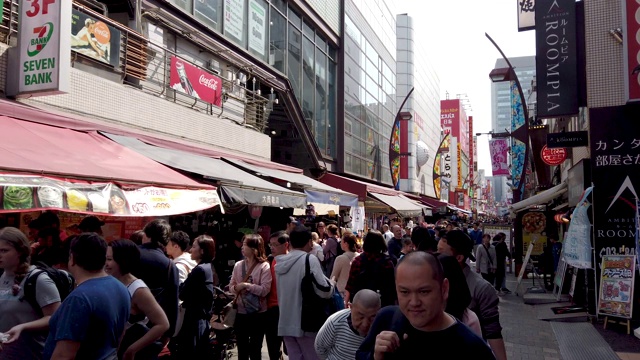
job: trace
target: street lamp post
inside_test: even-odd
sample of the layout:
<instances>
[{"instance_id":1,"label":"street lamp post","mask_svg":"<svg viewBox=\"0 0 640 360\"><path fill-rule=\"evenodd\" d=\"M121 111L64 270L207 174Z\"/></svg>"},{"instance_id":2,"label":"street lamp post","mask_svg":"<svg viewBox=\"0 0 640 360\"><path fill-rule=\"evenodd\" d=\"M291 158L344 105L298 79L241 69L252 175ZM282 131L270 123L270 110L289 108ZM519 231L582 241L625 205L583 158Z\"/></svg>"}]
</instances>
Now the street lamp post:
<instances>
[{"instance_id":1,"label":"street lamp post","mask_svg":"<svg viewBox=\"0 0 640 360\"><path fill-rule=\"evenodd\" d=\"M528 113L525 99L520 82L511 63L504 53L493 39L486 33L484 34L499 52L507 64L509 68L502 68L491 70L490 77L493 82L514 81L518 91L522 107L524 119L524 124L515 129L512 128L512 132L508 136L520 141L525 144L523 167L517 187L513 191L514 202L522 201L523 191L526 179L527 164L529 163L529 154Z\"/></svg>"}]
</instances>

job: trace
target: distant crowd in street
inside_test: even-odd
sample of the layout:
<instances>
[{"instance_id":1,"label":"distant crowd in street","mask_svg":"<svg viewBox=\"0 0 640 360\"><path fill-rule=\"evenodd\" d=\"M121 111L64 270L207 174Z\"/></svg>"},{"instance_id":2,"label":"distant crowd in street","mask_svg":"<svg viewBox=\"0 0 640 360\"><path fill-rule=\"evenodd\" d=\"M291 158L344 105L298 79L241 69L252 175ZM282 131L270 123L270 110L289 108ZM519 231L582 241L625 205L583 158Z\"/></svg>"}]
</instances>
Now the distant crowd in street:
<instances>
[{"instance_id":1,"label":"distant crowd in street","mask_svg":"<svg viewBox=\"0 0 640 360\"><path fill-rule=\"evenodd\" d=\"M265 238L252 233L242 237L241 258L235 261L228 280L216 272L216 240L207 234L191 238L183 231L173 231L166 220L153 220L131 238L106 242L101 235L102 222L91 215L80 224L78 234L62 239L56 214L46 212L34 226L32 240L18 229L9 227L0 229L0 359L103 359L212 358L211 326L214 308L233 304L233 327L239 360L260 359L265 338L270 360L281 359L285 352L289 359L398 359L421 358L427 353L433 359L507 359L498 309L499 295L509 292L504 285L505 261L510 255L502 235L483 235L478 223L469 232L450 222L406 227L393 224L361 234L319 222L312 230L290 217L286 228ZM217 304L216 288L227 284L226 290L234 299L230 304ZM467 264L475 260L475 270Z\"/></svg>"}]
</instances>

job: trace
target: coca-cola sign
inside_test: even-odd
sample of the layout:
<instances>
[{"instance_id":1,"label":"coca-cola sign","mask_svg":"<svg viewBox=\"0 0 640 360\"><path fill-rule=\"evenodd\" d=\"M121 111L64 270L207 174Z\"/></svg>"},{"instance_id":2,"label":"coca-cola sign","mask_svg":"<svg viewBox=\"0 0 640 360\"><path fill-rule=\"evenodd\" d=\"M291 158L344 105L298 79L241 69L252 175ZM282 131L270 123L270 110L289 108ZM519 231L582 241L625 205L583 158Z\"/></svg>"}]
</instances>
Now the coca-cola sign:
<instances>
[{"instance_id":1,"label":"coca-cola sign","mask_svg":"<svg viewBox=\"0 0 640 360\"><path fill-rule=\"evenodd\" d=\"M73 8L71 23L71 50L98 61L116 67L120 65L120 50L121 34L119 30L98 19L74 9Z\"/></svg>"},{"instance_id":2,"label":"coca-cola sign","mask_svg":"<svg viewBox=\"0 0 640 360\"><path fill-rule=\"evenodd\" d=\"M175 56L171 56L170 81L170 87L175 90L217 106L221 106L222 98L222 80L218 77L195 66L186 61Z\"/></svg>"}]
</instances>

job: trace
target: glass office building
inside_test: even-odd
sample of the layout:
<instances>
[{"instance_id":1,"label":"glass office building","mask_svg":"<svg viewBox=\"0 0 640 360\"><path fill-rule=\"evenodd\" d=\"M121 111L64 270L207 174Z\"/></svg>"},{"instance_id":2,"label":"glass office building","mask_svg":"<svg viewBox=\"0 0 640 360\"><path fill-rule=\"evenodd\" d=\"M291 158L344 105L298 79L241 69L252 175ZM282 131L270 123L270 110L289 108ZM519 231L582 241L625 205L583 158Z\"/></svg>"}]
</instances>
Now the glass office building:
<instances>
[{"instance_id":1,"label":"glass office building","mask_svg":"<svg viewBox=\"0 0 640 360\"><path fill-rule=\"evenodd\" d=\"M345 0L344 28L343 35L344 46L342 50L344 78L344 136L342 146L343 154L342 169L346 173L388 184L392 184L389 168L389 140L396 113L396 34L395 17L387 2L383 0L363 0L357 1Z\"/></svg>"},{"instance_id":2,"label":"glass office building","mask_svg":"<svg viewBox=\"0 0 640 360\"><path fill-rule=\"evenodd\" d=\"M511 131L511 107L509 82L499 82L491 84L492 108L492 130L495 132L505 132L505 129ZM523 92L526 98L528 98L536 71L535 56L520 57L508 58L514 68L522 87ZM509 65L501 58L497 60L494 68L505 68Z\"/></svg>"},{"instance_id":3,"label":"glass office building","mask_svg":"<svg viewBox=\"0 0 640 360\"><path fill-rule=\"evenodd\" d=\"M271 66L288 77L303 112L306 123L323 155L329 158L336 158L337 80L337 44L329 40L330 36L319 29L323 28L340 36L339 19L341 12L340 0L313 1L309 3L325 22L327 26L321 26L315 23L310 16L305 16L301 10L284 0L168 0L177 8L245 50L258 60Z\"/></svg>"}]
</instances>

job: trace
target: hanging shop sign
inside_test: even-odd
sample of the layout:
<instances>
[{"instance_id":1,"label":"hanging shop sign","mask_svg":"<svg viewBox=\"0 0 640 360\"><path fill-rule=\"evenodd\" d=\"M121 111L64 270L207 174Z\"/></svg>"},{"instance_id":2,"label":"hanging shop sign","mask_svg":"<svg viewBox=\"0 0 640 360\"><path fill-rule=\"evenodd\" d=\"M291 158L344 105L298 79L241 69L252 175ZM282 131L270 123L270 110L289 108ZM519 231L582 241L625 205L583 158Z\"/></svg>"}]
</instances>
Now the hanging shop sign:
<instances>
[{"instance_id":1,"label":"hanging shop sign","mask_svg":"<svg viewBox=\"0 0 640 360\"><path fill-rule=\"evenodd\" d=\"M577 147L588 146L588 131L576 131L574 132L551 133L547 134L547 148L556 148Z\"/></svg>"},{"instance_id":2,"label":"hanging shop sign","mask_svg":"<svg viewBox=\"0 0 640 360\"><path fill-rule=\"evenodd\" d=\"M535 8L536 0L516 0L518 9L518 31L535 30Z\"/></svg>"},{"instance_id":3,"label":"hanging shop sign","mask_svg":"<svg viewBox=\"0 0 640 360\"><path fill-rule=\"evenodd\" d=\"M222 102L222 80L218 77L195 66L175 56L172 56L170 70L170 87L175 90L217 106L221 106Z\"/></svg>"},{"instance_id":4,"label":"hanging shop sign","mask_svg":"<svg viewBox=\"0 0 640 360\"><path fill-rule=\"evenodd\" d=\"M116 67L120 65L120 51L121 35L120 31L89 15L73 9L72 16L70 36L71 50L106 64Z\"/></svg>"},{"instance_id":5,"label":"hanging shop sign","mask_svg":"<svg viewBox=\"0 0 640 360\"><path fill-rule=\"evenodd\" d=\"M524 187L527 162L528 154L528 144L530 140L528 134L528 126L525 120L524 107L520 91L515 81L511 81L510 83L511 117L511 132L512 136L511 151L512 156L511 161L511 172L513 188L519 190ZM519 198L514 193L514 202L522 200L522 193Z\"/></svg>"},{"instance_id":6,"label":"hanging shop sign","mask_svg":"<svg viewBox=\"0 0 640 360\"><path fill-rule=\"evenodd\" d=\"M635 271L635 255L608 255L603 257L601 267L602 271L600 279L601 285L599 293L598 314L629 319L632 317Z\"/></svg>"},{"instance_id":7,"label":"hanging shop sign","mask_svg":"<svg viewBox=\"0 0 640 360\"><path fill-rule=\"evenodd\" d=\"M576 16L576 0L537 0L535 5L536 57L537 94L537 117L542 118L555 117L567 115L573 115L578 113L578 94Z\"/></svg>"},{"instance_id":8,"label":"hanging shop sign","mask_svg":"<svg viewBox=\"0 0 640 360\"><path fill-rule=\"evenodd\" d=\"M7 85L7 95L20 97L25 96L40 96L64 93L69 92L70 62L70 49L69 35L71 31L71 1L65 0L48 0L44 1L24 1L19 8L18 37L18 46L10 52Z\"/></svg>"},{"instance_id":9,"label":"hanging shop sign","mask_svg":"<svg viewBox=\"0 0 640 360\"><path fill-rule=\"evenodd\" d=\"M561 164L567 159L568 153L565 148L548 148L546 144L541 151L541 157L545 164L552 166L556 166Z\"/></svg>"},{"instance_id":10,"label":"hanging shop sign","mask_svg":"<svg viewBox=\"0 0 640 360\"><path fill-rule=\"evenodd\" d=\"M633 0L625 0L623 6L623 17L624 27L623 34L628 35L623 37L624 59L624 64L625 94L628 101L640 101L640 69L637 68L640 64L640 36L637 35L640 33L640 2Z\"/></svg>"},{"instance_id":11,"label":"hanging shop sign","mask_svg":"<svg viewBox=\"0 0 640 360\"><path fill-rule=\"evenodd\" d=\"M571 216L571 221L563 243L563 258L568 265L578 268L585 269L592 269L591 226L588 215L589 208L591 204L587 199L594 187L589 187L585 192Z\"/></svg>"},{"instance_id":12,"label":"hanging shop sign","mask_svg":"<svg viewBox=\"0 0 640 360\"><path fill-rule=\"evenodd\" d=\"M0 212L25 212L39 210L58 210L107 216L168 216L203 210L220 205L220 200L216 190L188 190L153 187L131 188L125 188L113 183L105 183L71 182L48 177L13 175L0 174L0 185L2 200Z\"/></svg>"}]
</instances>

